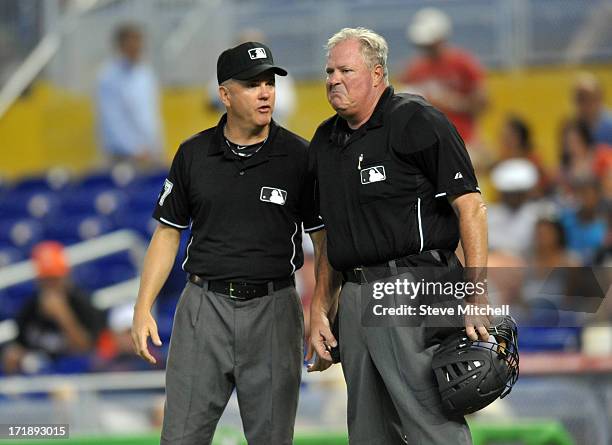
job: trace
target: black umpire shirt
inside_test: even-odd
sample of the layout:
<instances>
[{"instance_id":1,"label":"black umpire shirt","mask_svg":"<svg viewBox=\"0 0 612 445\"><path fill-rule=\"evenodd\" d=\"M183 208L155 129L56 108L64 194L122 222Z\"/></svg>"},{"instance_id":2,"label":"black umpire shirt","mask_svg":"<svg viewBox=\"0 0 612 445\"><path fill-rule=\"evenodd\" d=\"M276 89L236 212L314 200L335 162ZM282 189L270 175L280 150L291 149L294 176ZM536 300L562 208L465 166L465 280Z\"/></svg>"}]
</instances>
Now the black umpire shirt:
<instances>
[{"instance_id":1,"label":"black umpire shirt","mask_svg":"<svg viewBox=\"0 0 612 445\"><path fill-rule=\"evenodd\" d=\"M272 122L268 138L260 150L251 157L242 159L231 152L222 133L227 119L225 114L217 126L198 133L181 144L175 156L167 179L159 196L153 217L162 223L179 229L192 228L183 267L186 272L197 274L206 279L258 283L288 277L303 265L302 241L302 223L307 233L323 228L322 221L314 213L314 181L308 170L307 141Z\"/></svg>"},{"instance_id":2,"label":"black umpire shirt","mask_svg":"<svg viewBox=\"0 0 612 445\"><path fill-rule=\"evenodd\" d=\"M394 94L392 87L388 87L381 97L370 119L356 131L350 130L345 120L336 115L321 124L317 130L310 145L310 167L316 174L320 198L320 212L326 225L328 244L328 255L331 265L337 270L377 264L426 250L437 249L456 249L459 239L458 220L446 197L479 190L474 171L463 141L453 126L444 115L418 96L406 94Z\"/></svg>"}]
</instances>

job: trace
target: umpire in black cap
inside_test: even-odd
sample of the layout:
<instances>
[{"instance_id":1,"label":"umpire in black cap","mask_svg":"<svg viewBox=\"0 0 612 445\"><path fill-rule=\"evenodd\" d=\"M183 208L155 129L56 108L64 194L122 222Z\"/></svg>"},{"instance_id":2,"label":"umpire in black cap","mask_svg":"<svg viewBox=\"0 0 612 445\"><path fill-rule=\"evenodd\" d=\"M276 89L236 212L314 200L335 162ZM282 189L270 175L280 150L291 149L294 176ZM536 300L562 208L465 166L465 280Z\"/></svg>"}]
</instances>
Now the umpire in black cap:
<instances>
[{"instance_id":1,"label":"umpire in black cap","mask_svg":"<svg viewBox=\"0 0 612 445\"><path fill-rule=\"evenodd\" d=\"M210 445L218 421L234 389L237 393L245 434L250 445L287 445L292 443L303 358L303 317L300 299L295 289L294 272L303 265L302 230L310 234L314 244L318 277L316 293L330 287L324 284L330 275L324 250L326 233L314 207L314 182L307 169L307 142L272 121L275 98L275 75L286 75L287 71L275 65L269 47L257 42L248 42L222 52L218 60L217 71L220 98L227 111L218 124L189 138L180 145L158 199L153 215L159 222L146 255L133 324L133 339L136 350L145 360L154 361L147 348L147 336L158 346L162 344L150 309L170 270L177 252L181 230L190 229L190 238L183 264L189 278L177 306L170 344L166 377L166 400L161 445Z\"/></svg>"}]
</instances>

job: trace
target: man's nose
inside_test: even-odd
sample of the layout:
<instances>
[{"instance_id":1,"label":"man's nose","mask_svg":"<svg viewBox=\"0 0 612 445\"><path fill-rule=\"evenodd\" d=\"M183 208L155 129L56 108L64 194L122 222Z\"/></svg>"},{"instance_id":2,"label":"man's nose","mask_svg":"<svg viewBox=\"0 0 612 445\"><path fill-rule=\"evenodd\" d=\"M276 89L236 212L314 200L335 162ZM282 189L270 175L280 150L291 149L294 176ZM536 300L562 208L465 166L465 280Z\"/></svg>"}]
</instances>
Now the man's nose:
<instances>
[{"instance_id":1,"label":"man's nose","mask_svg":"<svg viewBox=\"0 0 612 445\"><path fill-rule=\"evenodd\" d=\"M337 72L337 71L334 70L333 72L327 74L327 81L328 85L332 86L336 85L340 83L340 78Z\"/></svg>"},{"instance_id":2,"label":"man's nose","mask_svg":"<svg viewBox=\"0 0 612 445\"><path fill-rule=\"evenodd\" d=\"M269 98L274 87L269 85L262 85L259 90L259 96L261 99L265 99Z\"/></svg>"}]
</instances>

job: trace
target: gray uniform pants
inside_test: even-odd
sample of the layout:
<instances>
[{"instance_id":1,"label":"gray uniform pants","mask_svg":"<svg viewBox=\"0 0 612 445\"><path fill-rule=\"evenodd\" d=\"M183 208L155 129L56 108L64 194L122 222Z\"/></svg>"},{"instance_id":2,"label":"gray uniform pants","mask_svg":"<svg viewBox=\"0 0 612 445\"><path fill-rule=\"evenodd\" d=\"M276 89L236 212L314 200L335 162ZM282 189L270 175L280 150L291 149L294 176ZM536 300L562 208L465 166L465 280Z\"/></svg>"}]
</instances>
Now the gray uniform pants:
<instances>
[{"instance_id":1,"label":"gray uniform pants","mask_svg":"<svg viewBox=\"0 0 612 445\"><path fill-rule=\"evenodd\" d=\"M399 326L367 327L362 324L362 314L372 294L365 286L349 282L344 284L340 297L339 312L340 334L340 350L343 370L348 390L348 411L347 415L350 445L468 445L472 443L468 427L463 418L448 419L441 410L441 402L431 365L432 356L437 346L428 346L426 329L423 324L416 326ZM368 299L362 307L362 297ZM395 281L396 276L384 281Z\"/></svg>"},{"instance_id":2,"label":"gray uniform pants","mask_svg":"<svg viewBox=\"0 0 612 445\"><path fill-rule=\"evenodd\" d=\"M300 301L294 286L271 292L266 296L245 301L238 300L207 290L207 282L202 288L189 282L182 294L176 309L166 371L166 397L161 445L207 445L211 443L218 421L235 387L245 434L249 445L284 445L292 443L303 359L303 315Z\"/></svg>"}]
</instances>

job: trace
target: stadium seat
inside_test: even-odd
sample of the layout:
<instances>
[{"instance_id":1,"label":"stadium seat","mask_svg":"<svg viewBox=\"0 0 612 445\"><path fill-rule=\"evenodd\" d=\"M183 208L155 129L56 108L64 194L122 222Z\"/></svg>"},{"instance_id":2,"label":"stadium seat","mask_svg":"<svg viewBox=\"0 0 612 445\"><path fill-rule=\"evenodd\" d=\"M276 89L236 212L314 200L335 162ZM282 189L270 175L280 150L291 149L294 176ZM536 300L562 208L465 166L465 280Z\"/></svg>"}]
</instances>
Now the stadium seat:
<instances>
[{"instance_id":1,"label":"stadium seat","mask_svg":"<svg viewBox=\"0 0 612 445\"><path fill-rule=\"evenodd\" d=\"M29 251L34 244L42 240L44 235L44 228L40 221L29 218L15 218L17 219L2 218L0 221L0 246L10 246L20 249L25 255L29 255Z\"/></svg>"},{"instance_id":2,"label":"stadium seat","mask_svg":"<svg viewBox=\"0 0 612 445\"><path fill-rule=\"evenodd\" d=\"M0 199L0 215L6 215L12 218L43 218L57 211L59 207L59 200L57 194L47 191L26 191L12 192L12 191Z\"/></svg>"},{"instance_id":3,"label":"stadium seat","mask_svg":"<svg viewBox=\"0 0 612 445\"><path fill-rule=\"evenodd\" d=\"M163 169L165 170L160 170L151 172L143 173L135 177L130 186L144 186L149 187L155 189L159 192L163 186L165 180L168 174L167 170Z\"/></svg>"},{"instance_id":4,"label":"stadium seat","mask_svg":"<svg viewBox=\"0 0 612 445\"><path fill-rule=\"evenodd\" d=\"M74 184L73 188L76 192L76 190L80 190L99 189L104 188L111 189L116 187L117 185L114 179L111 171L99 171L90 173L82 178Z\"/></svg>"},{"instance_id":5,"label":"stadium seat","mask_svg":"<svg viewBox=\"0 0 612 445\"><path fill-rule=\"evenodd\" d=\"M22 251L14 247L8 245L0 248L0 268L4 267L10 264L17 263L15 262L21 261L27 258Z\"/></svg>"},{"instance_id":6,"label":"stadium seat","mask_svg":"<svg viewBox=\"0 0 612 445\"><path fill-rule=\"evenodd\" d=\"M117 284L135 277L137 273L135 267L130 264L106 264L103 266L97 261L82 264L74 267L71 274L73 281L80 287L92 291L112 285Z\"/></svg>"},{"instance_id":7,"label":"stadium seat","mask_svg":"<svg viewBox=\"0 0 612 445\"><path fill-rule=\"evenodd\" d=\"M24 192L35 193L56 192L60 191L69 186L70 182L70 175L66 169L62 168L51 168L46 175L40 175L25 177L12 185L11 190L12 193L20 193Z\"/></svg>"},{"instance_id":8,"label":"stadium seat","mask_svg":"<svg viewBox=\"0 0 612 445\"><path fill-rule=\"evenodd\" d=\"M149 186L142 187L142 186L128 192L128 202L129 210L133 212L148 212L150 215L153 211L159 194L159 189L152 188Z\"/></svg>"},{"instance_id":9,"label":"stadium seat","mask_svg":"<svg viewBox=\"0 0 612 445\"><path fill-rule=\"evenodd\" d=\"M60 206L61 211L64 215L69 216L76 214L86 214L84 213L103 215L110 215L116 212L124 209L127 204L127 198L124 192L115 189L101 188L94 188L85 190L75 190L69 193L62 194Z\"/></svg>"},{"instance_id":10,"label":"stadium seat","mask_svg":"<svg viewBox=\"0 0 612 445\"><path fill-rule=\"evenodd\" d=\"M0 319L15 318L19 313L26 302L33 297L36 291L36 284L32 281L26 282L3 289L0 293Z\"/></svg>"},{"instance_id":11,"label":"stadium seat","mask_svg":"<svg viewBox=\"0 0 612 445\"><path fill-rule=\"evenodd\" d=\"M124 228L134 230L143 236L146 240L150 239L157 226L158 222L152 218L152 211L136 212L131 209L129 212L119 212L113 215L113 220L117 228Z\"/></svg>"},{"instance_id":12,"label":"stadium seat","mask_svg":"<svg viewBox=\"0 0 612 445\"><path fill-rule=\"evenodd\" d=\"M90 239L115 230L115 226L110 219L90 213L85 214L61 215L47 220L44 233L46 238L59 241L66 245L85 240Z\"/></svg>"},{"instance_id":13,"label":"stadium seat","mask_svg":"<svg viewBox=\"0 0 612 445\"><path fill-rule=\"evenodd\" d=\"M528 327L524 326L519 328L519 350L524 351L574 351L579 350L580 344L580 338L581 328L577 327Z\"/></svg>"}]
</instances>

